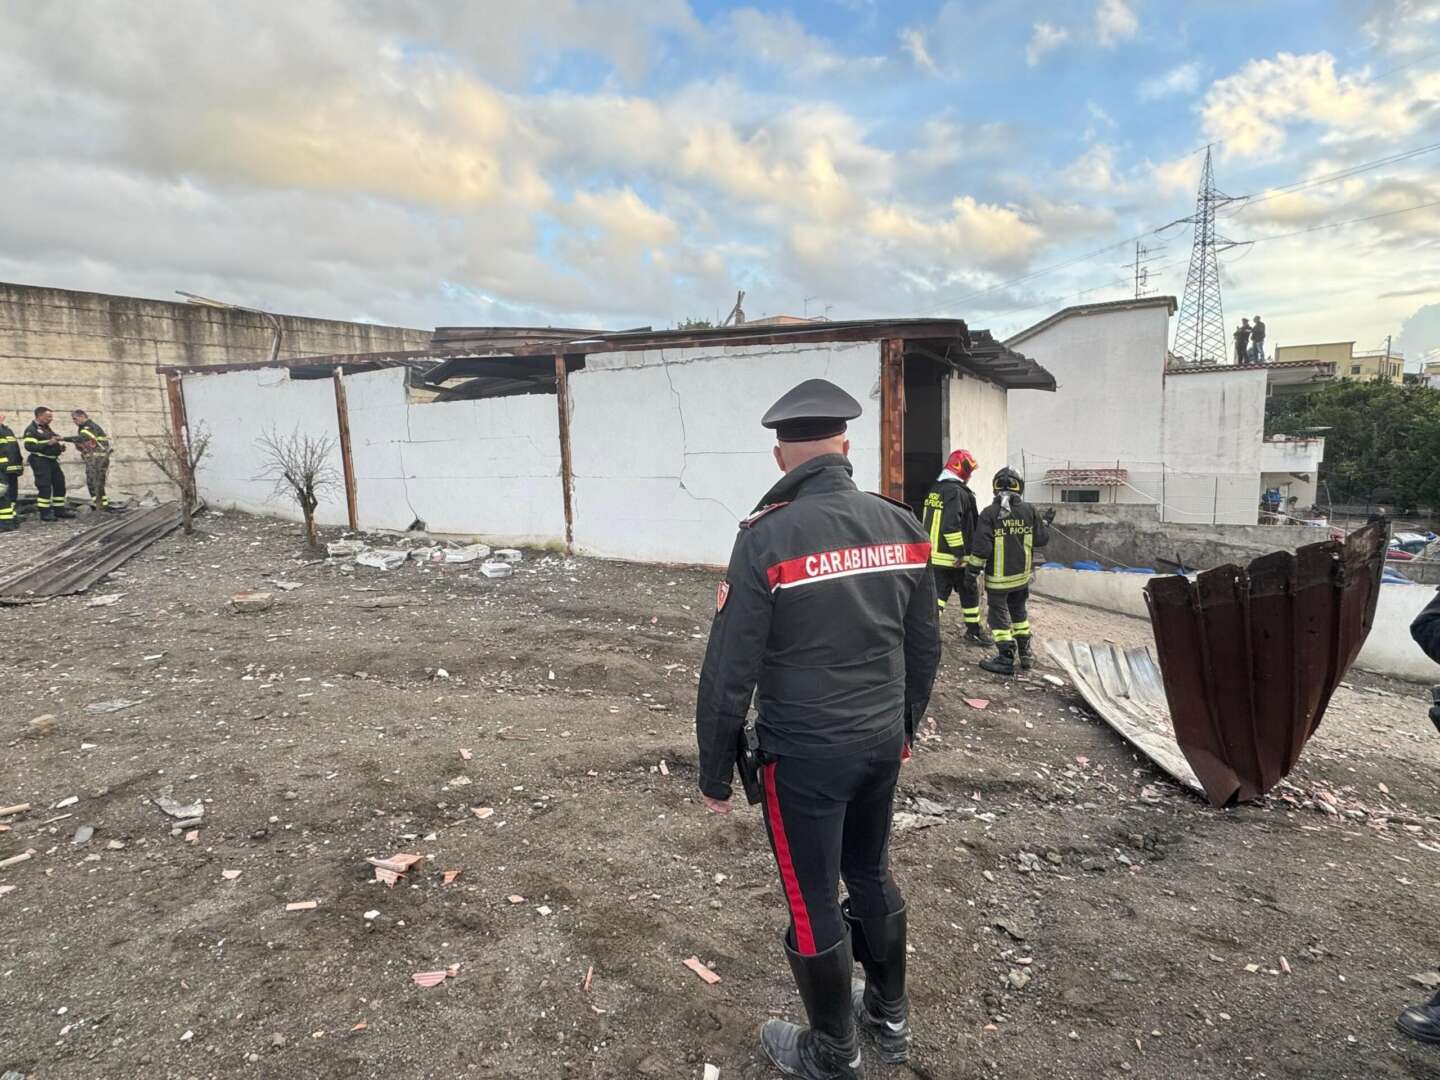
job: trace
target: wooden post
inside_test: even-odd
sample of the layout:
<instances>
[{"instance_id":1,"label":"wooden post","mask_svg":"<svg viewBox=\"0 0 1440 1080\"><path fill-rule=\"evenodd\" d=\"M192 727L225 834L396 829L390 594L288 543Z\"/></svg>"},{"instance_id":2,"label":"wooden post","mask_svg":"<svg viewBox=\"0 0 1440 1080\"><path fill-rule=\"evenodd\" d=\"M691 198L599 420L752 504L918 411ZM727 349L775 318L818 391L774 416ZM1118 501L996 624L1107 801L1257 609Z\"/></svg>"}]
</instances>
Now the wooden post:
<instances>
[{"instance_id":1,"label":"wooden post","mask_svg":"<svg viewBox=\"0 0 1440 1080\"><path fill-rule=\"evenodd\" d=\"M334 393L337 411L338 431L349 527L353 531L358 531L358 492L353 462L347 398L343 380L343 370L341 366L335 366L333 374Z\"/></svg>"},{"instance_id":2,"label":"wooden post","mask_svg":"<svg viewBox=\"0 0 1440 1080\"><path fill-rule=\"evenodd\" d=\"M184 469L193 489L194 477L189 475L189 455L190 437L183 393L182 376L176 372L166 375L166 390L170 413L172 437L177 443L177 463Z\"/></svg>"},{"instance_id":3,"label":"wooden post","mask_svg":"<svg viewBox=\"0 0 1440 1080\"><path fill-rule=\"evenodd\" d=\"M905 408L903 355L904 343L902 339L885 339L881 341L880 415L881 493L893 499L904 500L904 424Z\"/></svg>"},{"instance_id":4,"label":"wooden post","mask_svg":"<svg viewBox=\"0 0 1440 1080\"><path fill-rule=\"evenodd\" d=\"M563 507L564 512L566 553L573 553L573 507L572 500L573 478L570 432L570 416L568 394L568 374L564 354L558 354L554 356L561 467Z\"/></svg>"}]
</instances>

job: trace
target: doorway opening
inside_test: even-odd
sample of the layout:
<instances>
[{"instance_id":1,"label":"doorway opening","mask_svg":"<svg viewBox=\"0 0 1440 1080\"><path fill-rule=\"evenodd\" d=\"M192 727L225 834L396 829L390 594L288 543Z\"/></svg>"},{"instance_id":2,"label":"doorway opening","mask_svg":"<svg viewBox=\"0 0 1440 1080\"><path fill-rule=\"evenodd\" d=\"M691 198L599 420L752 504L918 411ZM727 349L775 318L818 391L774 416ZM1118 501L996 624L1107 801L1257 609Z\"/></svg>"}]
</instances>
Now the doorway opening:
<instances>
[{"instance_id":1,"label":"doorway opening","mask_svg":"<svg viewBox=\"0 0 1440 1080\"><path fill-rule=\"evenodd\" d=\"M903 499L914 509L920 507L930 486L942 469L948 449L945 445L948 404L948 367L936 359L910 352L904 356Z\"/></svg>"}]
</instances>

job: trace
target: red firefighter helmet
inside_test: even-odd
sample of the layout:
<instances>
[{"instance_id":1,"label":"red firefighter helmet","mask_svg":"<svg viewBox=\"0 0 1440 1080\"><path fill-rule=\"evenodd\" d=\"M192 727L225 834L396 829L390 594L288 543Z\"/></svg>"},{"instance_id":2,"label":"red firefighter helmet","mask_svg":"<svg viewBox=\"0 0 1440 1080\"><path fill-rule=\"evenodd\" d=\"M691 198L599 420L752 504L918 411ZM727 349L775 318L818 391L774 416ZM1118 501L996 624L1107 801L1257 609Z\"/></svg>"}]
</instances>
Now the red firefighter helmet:
<instances>
[{"instance_id":1,"label":"red firefighter helmet","mask_svg":"<svg viewBox=\"0 0 1440 1080\"><path fill-rule=\"evenodd\" d=\"M959 476L963 480L968 481L978 466L978 461L971 452L965 449L957 449L950 454L945 463L945 468Z\"/></svg>"}]
</instances>

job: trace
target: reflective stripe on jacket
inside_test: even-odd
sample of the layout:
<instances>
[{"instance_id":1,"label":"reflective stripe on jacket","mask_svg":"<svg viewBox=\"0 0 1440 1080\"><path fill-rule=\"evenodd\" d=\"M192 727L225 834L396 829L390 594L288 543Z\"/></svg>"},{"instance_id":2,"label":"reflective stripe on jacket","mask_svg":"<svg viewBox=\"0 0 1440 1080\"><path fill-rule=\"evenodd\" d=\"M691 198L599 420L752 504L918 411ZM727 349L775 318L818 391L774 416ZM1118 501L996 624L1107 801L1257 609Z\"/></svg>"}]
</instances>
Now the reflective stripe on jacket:
<instances>
[{"instance_id":1,"label":"reflective stripe on jacket","mask_svg":"<svg viewBox=\"0 0 1440 1080\"><path fill-rule=\"evenodd\" d=\"M1044 547L1049 541L1048 526L1031 505L1012 493L1008 498L1008 511L1000 495L980 513L975 535L966 558L967 565L983 569L987 590L1006 591L1029 585L1032 575L1034 547Z\"/></svg>"},{"instance_id":2,"label":"reflective stripe on jacket","mask_svg":"<svg viewBox=\"0 0 1440 1080\"><path fill-rule=\"evenodd\" d=\"M13 474L23 471L23 459L19 440L8 426L0 423L0 472Z\"/></svg>"},{"instance_id":3,"label":"reflective stripe on jacket","mask_svg":"<svg viewBox=\"0 0 1440 1080\"><path fill-rule=\"evenodd\" d=\"M25 429L22 438L23 449L30 454L32 458L38 456L57 460L64 448L64 443L50 443L54 434L48 425L41 425L33 420Z\"/></svg>"},{"instance_id":4,"label":"reflective stripe on jacket","mask_svg":"<svg viewBox=\"0 0 1440 1080\"><path fill-rule=\"evenodd\" d=\"M930 488L922 508L922 522L931 544L931 565L950 568L959 566L966 553L966 538L974 531L977 519L976 500L968 486L947 469Z\"/></svg>"}]
</instances>

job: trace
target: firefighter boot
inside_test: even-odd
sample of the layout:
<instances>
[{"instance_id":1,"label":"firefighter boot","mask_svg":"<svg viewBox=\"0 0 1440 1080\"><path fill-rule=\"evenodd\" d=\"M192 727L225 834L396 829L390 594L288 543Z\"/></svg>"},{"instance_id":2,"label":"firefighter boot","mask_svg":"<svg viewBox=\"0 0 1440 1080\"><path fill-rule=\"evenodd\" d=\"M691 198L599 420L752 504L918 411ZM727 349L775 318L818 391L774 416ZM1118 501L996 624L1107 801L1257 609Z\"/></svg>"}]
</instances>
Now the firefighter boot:
<instances>
[{"instance_id":1,"label":"firefighter boot","mask_svg":"<svg viewBox=\"0 0 1440 1080\"><path fill-rule=\"evenodd\" d=\"M994 644L993 640L978 623L967 623L963 640L964 644L973 646L988 647Z\"/></svg>"},{"instance_id":2,"label":"firefighter boot","mask_svg":"<svg viewBox=\"0 0 1440 1080\"><path fill-rule=\"evenodd\" d=\"M1028 635L1015 638L1018 649L1019 665L1021 669L1027 671L1032 669L1034 665L1034 660L1032 644L1032 638Z\"/></svg>"},{"instance_id":3,"label":"firefighter boot","mask_svg":"<svg viewBox=\"0 0 1440 1080\"><path fill-rule=\"evenodd\" d=\"M54 512L49 506L39 508L38 513L40 522L52 522L56 520Z\"/></svg>"},{"instance_id":4,"label":"firefighter boot","mask_svg":"<svg viewBox=\"0 0 1440 1080\"><path fill-rule=\"evenodd\" d=\"M980 661L979 666L982 670L995 674L1013 676L1016 672L1015 662L1016 656L1016 647L1013 641L997 642L998 655Z\"/></svg>"},{"instance_id":5,"label":"firefighter boot","mask_svg":"<svg viewBox=\"0 0 1440 1080\"><path fill-rule=\"evenodd\" d=\"M760 1035L762 1048L773 1064L785 1075L810 1080L860 1080L863 1076L858 1034L851 1003L852 956L850 940L847 936L826 951L812 956L800 955L785 941L785 951L810 1022L809 1028L773 1019L763 1025Z\"/></svg>"},{"instance_id":6,"label":"firefighter boot","mask_svg":"<svg viewBox=\"0 0 1440 1080\"><path fill-rule=\"evenodd\" d=\"M1440 1045L1440 994L1437 994L1426 1004L1407 1007L1396 1020L1396 1026L1405 1034L1420 1041Z\"/></svg>"},{"instance_id":7,"label":"firefighter boot","mask_svg":"<svg viewBox=\"0 0 1440 1080\"><path fill-rule=\"evenodd\" d=\"M0 532L8 532L18 530L18 521L12 517L0 519Z\"/></svg>"},{"instance_id":8,"label":"firefighter boot","mask_svg":"<svg viewBox=\"0 0 1440 1080\"><path fill-rule=\"evenodd\" d=\"M69 509L68 503L62 500L58 504L52 503L52 511L56 519L69 519L77 517L75 512Z\"/></svg>"},{"instance_id":9,"label":"firefighter boot","mask_svg":"<svg viewBox=\"0 0 1440 1080\"><path fill-rule=\"evenodd\" d=\"M865 979L855 979L852 984L852 1009L860 1028L871 1032L877 1040L881 1060L889 1064L904 1063L908 1057L911 1037L908 996L906 992L906 911L903 905L898 912L877 918L857 919L852 917L848 899L841 907L850 929L854 956L865 972Z\"/></svg>"}]
</instances>

